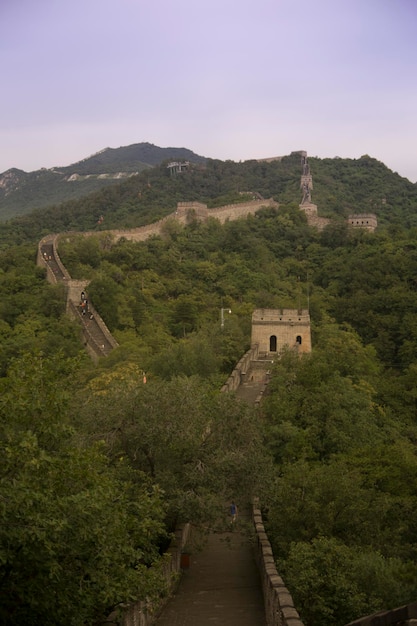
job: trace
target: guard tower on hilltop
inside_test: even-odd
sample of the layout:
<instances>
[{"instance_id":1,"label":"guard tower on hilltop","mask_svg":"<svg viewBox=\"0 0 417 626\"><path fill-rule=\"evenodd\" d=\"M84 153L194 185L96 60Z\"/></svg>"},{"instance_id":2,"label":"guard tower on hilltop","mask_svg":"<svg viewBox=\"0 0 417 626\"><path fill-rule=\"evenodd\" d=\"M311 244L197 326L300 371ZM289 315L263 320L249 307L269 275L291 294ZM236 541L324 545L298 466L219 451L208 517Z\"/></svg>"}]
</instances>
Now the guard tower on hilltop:
<instances>
[{"instance_id":1,"label":"guard tower on hilltop","mask_svg":"<svg viewBox=\"0 0 417 626\"><path fill-rule=\"evenodd\" d=\"M256 309L252 315L252 328L251 345L258 344L258 351L259 355L272 356L281 352L284 348L293 349L300 353L311 353L311 337L310 316L308 310L286 309Z\"/></svg>"},{"instance_id":2,"label":"guard tower on hilltop","mask_svg":"<svg viewBox=\"0 0 417 626\"><path fill-rule=\"evenodd\" d=\"M181 162L177 161L172 161L167 164L167 168L169 171L171 176L175 176L178 174L182 173L188 169L190 165L189 161L185 161Z\"/></svg>"}]
</instances>

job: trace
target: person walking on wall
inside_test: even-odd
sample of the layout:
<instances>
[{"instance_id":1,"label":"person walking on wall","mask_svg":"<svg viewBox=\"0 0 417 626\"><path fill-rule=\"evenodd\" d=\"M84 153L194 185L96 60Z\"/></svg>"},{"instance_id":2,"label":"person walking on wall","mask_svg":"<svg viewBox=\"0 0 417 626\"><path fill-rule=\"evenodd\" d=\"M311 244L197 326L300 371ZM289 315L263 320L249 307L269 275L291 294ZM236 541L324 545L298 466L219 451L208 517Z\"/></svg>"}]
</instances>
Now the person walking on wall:
<instances>
[{"instance_id":1,"label":"person walking on wall","mask_svg":"<svg viewBox=\"0 0 417 626\"><path fill-rule=\"evenodd\" d=\"M230 510L231 522L232 526L234 526L237 520L238 514L238 508L234 501L232 501L230 506Z\"/></svg>"}]
</instances>

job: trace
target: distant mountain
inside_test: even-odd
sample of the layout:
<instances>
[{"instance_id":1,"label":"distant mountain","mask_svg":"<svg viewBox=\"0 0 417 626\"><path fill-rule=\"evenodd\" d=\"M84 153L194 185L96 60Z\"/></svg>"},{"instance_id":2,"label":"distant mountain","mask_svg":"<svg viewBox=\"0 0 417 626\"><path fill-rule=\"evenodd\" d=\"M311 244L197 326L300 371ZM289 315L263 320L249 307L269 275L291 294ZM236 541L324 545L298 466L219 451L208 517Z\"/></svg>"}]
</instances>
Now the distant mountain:
<instances>
[{"instance_id":1,"label":"distant mountain","mask_svg":"<svg viewBox=\"0 0 417 626\"><path fill-rule=\"evenodd\" d=\"M13 168L8 170L0 175L0 221L29 213L34 209L57 205L68 200L78 199L119 181L136 175L146 169L155 167L166 160L188 161L192 163L204 163L206 159L185 148L172 147L164 148L145 142L115 149L107 148L72 165L28 172Z\"/></svg>"},{"instance_id":2,"label":"distant mountain","mask_svg":"<svg viewBox=\"0 0 417 626\"><path fill-rule=\"evenodd\" d=\"M161 148L148 143L142 143L116 149L106 149L71 166L28 173L13 168L0 176L0 222L13 217L1 230L0 241L9 241L11 232L18 234L22 241L45 233L78 230L132 228L160 219L174 210L178 202L199 200L211 208L239 201L247 193L274 199L282 205L297 207L303 197L300 187L301 170L300 151L283 157L235 162L203 158L184 148ZM346 222L349 215L374 213L377 217L378 227L417 228L417 185L391 171L381 162L367 155L356 159L321 159L314 157L308 158L313 180L312 202L317 205L319 217ZM190 165L180 176L171 176L166 165L171 161L189 161Z\"/></svg>"}]
</instances>

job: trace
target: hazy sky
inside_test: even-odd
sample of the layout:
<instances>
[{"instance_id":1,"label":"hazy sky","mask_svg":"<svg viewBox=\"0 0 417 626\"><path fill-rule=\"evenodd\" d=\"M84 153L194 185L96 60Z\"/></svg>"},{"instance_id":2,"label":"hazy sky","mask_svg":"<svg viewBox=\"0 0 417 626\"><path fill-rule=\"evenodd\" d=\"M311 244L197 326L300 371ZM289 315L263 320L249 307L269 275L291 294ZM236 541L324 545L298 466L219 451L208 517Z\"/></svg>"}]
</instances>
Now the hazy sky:
<instances>
[{"instance_id":1,"label":"hazy sky","mask_svg":"<svg viewBox=\"0 0 417 626\"><path fill-rule=\"evenodd\" d=\"M1 95L0 100L0 173L12 167L28 170L71 164L106 147L116 147L147 141L162 147L186 147L204 156L235 161L288 154L294 150L306 149L310 156L358 158L368 153L413 182L417 182L417 0L157 0L0 0Z\"/></svg>"}]
</instances>

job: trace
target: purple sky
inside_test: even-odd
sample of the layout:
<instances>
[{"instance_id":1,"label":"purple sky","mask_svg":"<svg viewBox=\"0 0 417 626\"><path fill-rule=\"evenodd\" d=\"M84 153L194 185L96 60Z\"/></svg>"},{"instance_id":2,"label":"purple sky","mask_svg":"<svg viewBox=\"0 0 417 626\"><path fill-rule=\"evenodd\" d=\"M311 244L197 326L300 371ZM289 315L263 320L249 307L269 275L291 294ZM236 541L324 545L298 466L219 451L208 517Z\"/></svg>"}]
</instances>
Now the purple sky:
<instances>
[{"instance_id":1,"label":"purple sky","mask_svg":"<svg viewBox=\"0 0 417 626\"><path fill-rule=\"evenodd\" d=\"M187 0L0 0L1 95L0 100L0 173L13 166L28 171L46 167L68 165L106 147L117 147L145 141L161 146L185 147L211 158L241 160L288 154L294 150L306 149L310 156L358 158L367 153L415 183L417 179L417 0Z\"/></svg>"}]
</instances>

